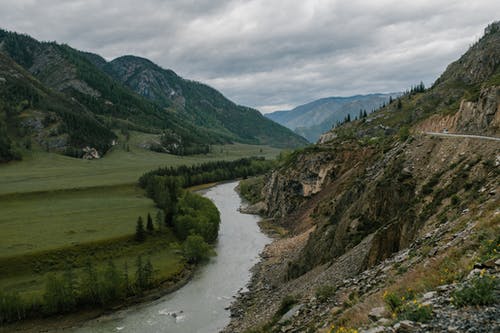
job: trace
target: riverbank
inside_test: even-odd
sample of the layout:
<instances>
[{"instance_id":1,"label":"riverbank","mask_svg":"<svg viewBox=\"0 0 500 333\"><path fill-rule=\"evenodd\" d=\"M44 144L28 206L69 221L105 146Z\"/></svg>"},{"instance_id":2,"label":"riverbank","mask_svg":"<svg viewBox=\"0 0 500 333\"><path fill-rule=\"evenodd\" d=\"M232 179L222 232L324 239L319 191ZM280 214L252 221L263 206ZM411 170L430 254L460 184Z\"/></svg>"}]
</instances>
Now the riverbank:
<instances>
[{"instance_id":1,"label":"riverbank","mask_svg":"<svg viewBox=\"0 0 500 333\"><path fill-rule=\"evenodd\" d=\"M196 271L197 266L186 264L185 268L177 275L167 280L162 282L156 287L146 291L141 295L136 295L132 296L103 308L89 309L83 309L70 313L42 318L36 318L28 319L2 326L0 326L0 333L18 332L23 333L56 332L73 329L88 321L104 316L109 315L117 311L139 304L153 301L174 292L189 283Z\"/></svg>"}]
</instances>

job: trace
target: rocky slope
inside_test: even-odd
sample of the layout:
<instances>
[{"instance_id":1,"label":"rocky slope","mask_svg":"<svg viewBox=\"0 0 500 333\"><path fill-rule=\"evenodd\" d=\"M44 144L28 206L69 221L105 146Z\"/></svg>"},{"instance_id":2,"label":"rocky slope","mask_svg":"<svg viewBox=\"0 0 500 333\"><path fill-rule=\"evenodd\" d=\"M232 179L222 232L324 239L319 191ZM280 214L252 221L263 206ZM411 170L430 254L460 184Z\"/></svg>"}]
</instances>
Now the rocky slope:
<instances>
[{"instance_id":1,"label":"rocky slope","mask_svg":"<svg viewBox=\"0 0 500 333\"><path fill-rule=\"evenodd\" d=\"M473 138L432 136L426 132L447 130L456 133L500 137L498 122L500 111L499 87L500 27L498 23L487 28L484 37L456 62L449 67L429 90L404 95L397 101L364 119L346 124L326 134L320 144L295 152L283 160L280 167L269 176L262 192L263 203L272 222L289 230L288 236L278 239L264 250L262 262L256 267L248 292L241 295L232 307L233 320L225 332L354 332L348 328L372 332L490 332L500 329L499 293L500 199L500 142Z\"/></svg>"},{"instance_id":2,"label":"rocky slope","mask_svg":"<svg viewBox=\"0 0 500 333\"><path fill-rule=\"evenodd\" d=\"M311 142L316 142L322 133L331 129L337 122L342 122L348 114L353 119L359 115L360 110L364 110L369 113L387 103L389 99L399 97L399 93L391 94L377 94L359 95L347 97L335 97L323 98L297 107L288 111L278 111L266 114L265 116L293 130L306 138Z\"/></svg>"}]
</instances>

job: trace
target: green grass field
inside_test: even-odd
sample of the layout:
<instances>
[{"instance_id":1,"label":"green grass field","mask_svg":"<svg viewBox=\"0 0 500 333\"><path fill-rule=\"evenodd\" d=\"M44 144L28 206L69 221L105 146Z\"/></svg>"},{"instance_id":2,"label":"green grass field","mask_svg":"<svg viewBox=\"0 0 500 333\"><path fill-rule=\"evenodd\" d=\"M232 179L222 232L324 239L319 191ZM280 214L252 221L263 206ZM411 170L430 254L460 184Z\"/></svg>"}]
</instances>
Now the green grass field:
<instances>
[{"instance_id":1,"label":"green grass field","mask_svg":"<svg viewBox=\"0 0 500 333\"><path fill-rule=\"evenodd\" d=\"M82 189L7 195L0 197L1 207L0 223L2 230L0 237L0 257L10 256L53 249L88 242L120 237L134 234L137 217L141 215L145 221L148 211L153 218L157 211L152 201L145 197L142 190L132 185L120 185Z\"/></svg>"},{"instance_id":2,"label":"green grass field","mask_svg":"<svg viewBox=\"0 0 500 333\"><path fill-rule=\"evenodd\" d=\"M160 166L170 165L174 166L181 165L190 165L213 160L232 160L250 156L263 156L267 158L274 158L281 150L272 147L237 144L211 147L211 154L188 156L183 157L149 151L138 147L139 143L146 139L148 134L134 133L129 142L130 152L125 151L121 144L117 145L100 160L87 160L71 158L58 154L39 151L29 152L25 154L23 161L0 165L0 195L10 193L21 193L37 191L43 191L112 185L136 183L139 177L144 173Z\"/></svg>"},{"instance_id":3,"label":"green grass field","mask_svg":"<svg viewBox=\"0 0 500 333\"><path fill-rule=\"evenodd\" d=\"M102 267L110 258L120 267L127 261L131 267L140 253L150 259L155 269L157 279L167 279L182 270L184 263L176 238L172 234L151 236L143 243L134 242L131 238L135 231L136 219L140 215L145 219L148 212L154 217L157 211L152 200L145 197L144 191L136 186L137 180L143 173L162 166L190 165L213 160L232 160L250 156L263 156L273 159L281 150L269 147L239 144L219 146L212 146L210 154L183 157L153 152L140 147L141 143L151 138L150 134L132 133L127 150L123 144L118 144L100 160L76 159L53 153L48 153L38 148L25 152L22 161L0 165L0 276L0 289L19 292L28 297L41 295L48 272L61 273L64 264L69 264L77 269L90 259L98 267Z\"/></svg>"}]
</instances>

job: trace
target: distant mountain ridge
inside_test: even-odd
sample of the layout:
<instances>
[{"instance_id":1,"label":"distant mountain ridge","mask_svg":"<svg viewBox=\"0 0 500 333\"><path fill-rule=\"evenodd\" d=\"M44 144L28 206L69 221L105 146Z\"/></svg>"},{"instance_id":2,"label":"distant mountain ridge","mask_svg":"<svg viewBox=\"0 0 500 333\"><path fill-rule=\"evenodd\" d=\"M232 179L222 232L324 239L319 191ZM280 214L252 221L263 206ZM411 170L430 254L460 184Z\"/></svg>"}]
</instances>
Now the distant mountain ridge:
<instances>
[{"instance_id":1,"label":"distant mountain ridge","mask_svg":"<svg viewBox=\"0 0 500 333\"><path fill-rule=\"evenodd\" d=\"M298 106L291 110L285 111L278 111L264 115L265 116L293 130L306 138L311 142L316 142L322 133L329 130L336 122L341 121L349 114L352 118L358 115L360 110L365 110L369 113L374 110L387 103L391 97L395 98L401 95L400 93L389 93L385 94L379 93L374 94L360 95L345 97L330 97L319 99L303 105Z\"/></svg>"},{"instance_id":2,"label":"distant mountain ridge","mask_svg":"<svg viewBox=\"0 0 500 333\"><path fill-rule=\"evenodd\" d=\"M284 127L267 119L254 109L238 105L229 100L216 90L204 84L179 77L174 71L164 69L146 59L133 56L122 56L110 62L98 55L74 49L67 45L50 42L40 42L29 36L0 29L0 52L14 62L4 61L3 89L0 98L10 103L1 112L6 114L7 121L1 120L1 132L5 142L17 142L27 136L24 130L18 130L20 114L10 111L17 108L22 101L29 101L23 108L25 118L37 114L38 123L46 117L52 117L55 128L50 135L60 137L56 146L47 143L49 138L37 136L39 143L51 149L78 156L85 146L95 146L102 154L111 147L116 137L113 130L133 130L161 135L161 151L182 154L206 152L209 144L240 143L271 145L277 147L295 147L307 144L306 140ZM71 125L79 117L73 108L63 110L60 106L71 101L78 104L80 109L98 125L81 128ZM23 67L23 80L15 80L9 74L9 67ZM92 137L97 127L108 139L97 146ZM38 101L49 101L43 96L46 89L59 96L42 105ZM8 92L16 85L22 85L16 89L20 94L13 100ZM73 118L62 118L62 113L66 115L71 113ZM78 136L78 140L69 139ZM60 110L53 114L54 109ZM78 128L79 134L74 133Z\"/></svg>"}]
</instances>

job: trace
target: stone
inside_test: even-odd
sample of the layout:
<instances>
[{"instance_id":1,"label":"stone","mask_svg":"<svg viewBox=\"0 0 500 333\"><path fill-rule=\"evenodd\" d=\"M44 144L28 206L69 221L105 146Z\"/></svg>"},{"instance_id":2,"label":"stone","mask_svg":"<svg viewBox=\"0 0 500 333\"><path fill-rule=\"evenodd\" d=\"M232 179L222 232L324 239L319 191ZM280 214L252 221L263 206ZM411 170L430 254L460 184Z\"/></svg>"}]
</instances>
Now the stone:
<instances>
[{"instance_id":1,"label":"stone","mask_svg":"<svg viewBox=\"0 0 500 333\"><path fill-rule=\"evenodd\" d=\"M408 333L415 332L418 330L418 326L412 321L406 320L404 320L394 325L398 327L394 327L397 333Z\"/></svg>"},{"instance_id":2,"label":"stone","mask_svg":"<svg viewBox=\"0 0 500 333\"><path fill-rule=\"evenodd\" d=\"M477 268L473 268L475 269L471 270L467 277L467 279L470 279L476 276L480 275L481 271L481 269Z\"/></svg>"},{"instance_id":3,"label":"stone","mask_svg":"<svg viewBox=\"0 0 500 333\"><path fill-rule=\"evenodd\" d=\"M377 308L372 308L368 315L369 318L373 321L377 321L382 318L386 317L388 315L387 311L385 307L375 307Z\"/></svg>"},{"instance_id":4,"label":"stone","mask_svg":"<svg viewBox=\"0 0 500 333\"><path fill-rule=\"evenodd\" d=\"M360 333L381 333L386 332L386 328L382 326L377 326L366 330L360 331Z\"/></svg>"},{"instance_id":5,"label":"stone","mask_svg":"<svg viewBox=\"0 0 500 333\"><path fill-rule=\"evenodd\" d=\"M384 326L388 326L391 322L391 320L387 318L382 318L378 320L377 323Z\"/></svg>"},{"instance_id":6,"label":"stone","mask_svg":"<svg viewBox=\"0 0 500 333\"><path fill-rule=\"evenodd\" d=\"M85 159L89 160L94 159L99 159L100 157L100 155L98 151L94 148L88 147L83 148L83 152L85 153L82 158Z\"/></svg>"},{"instance_id":7,"label":"stone","mask_svg":"<svg viewBox=\"0 0 500 333\"><path fill-rule=\"evenodd\" d=\"M424 300L428 300L434 298L437 294L437 292L433 291L429 291L431 292L428 292L424 294L423 293L422 299Z\"/></svg>"},{"instance_id":8,"label":"stone","mask_svg":"<svg viewBox=\"0 0 500 333\"><path fill-rule=\"evenodd\" d=\"M288 321L289 320L298 313L298 311L302 308L302 304L298 304L298 305L293 306L290 310L285 313L278 322L278 324L282 324Z\"/></svg>"}]
</instances>

